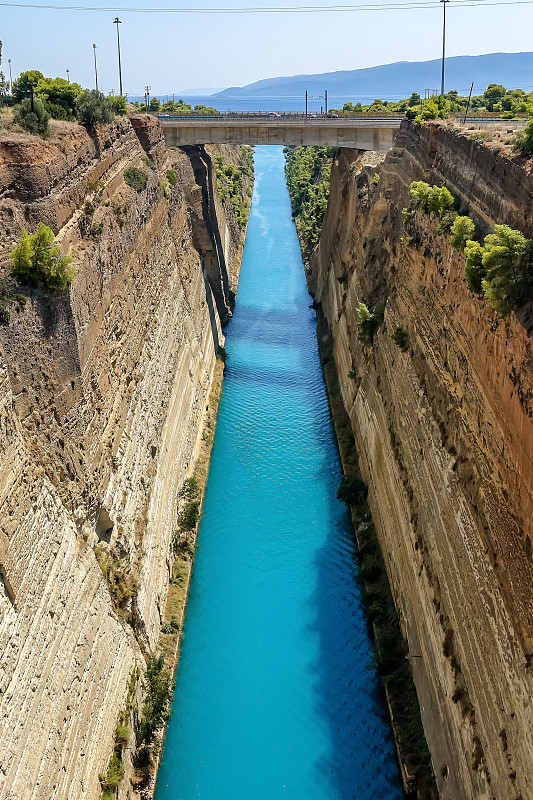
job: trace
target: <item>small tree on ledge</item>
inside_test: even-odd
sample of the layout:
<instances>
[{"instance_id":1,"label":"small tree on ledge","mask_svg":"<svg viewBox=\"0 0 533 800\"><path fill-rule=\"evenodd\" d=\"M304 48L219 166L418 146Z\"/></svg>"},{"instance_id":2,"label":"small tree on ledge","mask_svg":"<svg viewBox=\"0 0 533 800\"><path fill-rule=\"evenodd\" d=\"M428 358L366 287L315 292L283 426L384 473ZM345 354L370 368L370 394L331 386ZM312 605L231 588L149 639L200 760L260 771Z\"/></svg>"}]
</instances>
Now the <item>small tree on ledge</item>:
<instances>
[{"instance_id":1,"label":"small tree on ledge","mask_svg":"<svg viewBox=\"0 0 533 800\"><path fill-rule=\"evenodd\" d=\"M61 253L59 245L53 246L54 236L52 229L40 222L34 234L29 234L23 230L19 245L9 254L12 262L12 275L21 283L35 286L42 282L48 289L55 291L63 291L72 281L75 274L75 268L71 265L74 258L72 254L65 255Z\"/></svg>"}]
</instances>

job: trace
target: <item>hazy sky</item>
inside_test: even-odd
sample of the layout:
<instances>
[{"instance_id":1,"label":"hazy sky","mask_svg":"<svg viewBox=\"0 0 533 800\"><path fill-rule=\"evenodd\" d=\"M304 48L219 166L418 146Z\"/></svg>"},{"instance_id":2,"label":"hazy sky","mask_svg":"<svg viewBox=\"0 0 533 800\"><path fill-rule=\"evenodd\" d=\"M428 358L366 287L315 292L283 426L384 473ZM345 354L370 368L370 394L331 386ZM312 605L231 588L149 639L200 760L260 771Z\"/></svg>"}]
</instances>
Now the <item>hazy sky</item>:
<instances>
[{"instance_id":1,"label":"hazy sky","mask_svg":"<svg viewBox=\"0 0 533 800\"><path fill-rule=\"evenodd\" d=\"M140 14L119 10L124 90L133 95L143 94L145 84L150 84L153 94L171 93L194 87L223 87L245 84L266 77L360 68L402 60L419 61L440 57L442 5L431 3L429 8L410 10L387 10L302 14L207 15L203 14ZM23 70L35 68L50 76L65 76L68 67L71 79L91 88L94 84L93 41L97 46L100 90L117 90L115 11L73 11L0 7L0 37L3 42L3 71L8 72L7 58L12 58L13 77ZM533 50L533 4L461 8L462 0L451 0L447 7L447 54L454 55L527 51ZM260 0L184 0L181 7L255 7L266 4ZM136 8L171 7L173 0L130 0ZM70 0L81 5L110 6L110 0ZM299 0L271 0L274 6L295 6ZM68 0L50 0L65 6ZM318 6L322 0L305 0ZM340 0L345 4L364 0Z\"/></svg>"}]
</instances>

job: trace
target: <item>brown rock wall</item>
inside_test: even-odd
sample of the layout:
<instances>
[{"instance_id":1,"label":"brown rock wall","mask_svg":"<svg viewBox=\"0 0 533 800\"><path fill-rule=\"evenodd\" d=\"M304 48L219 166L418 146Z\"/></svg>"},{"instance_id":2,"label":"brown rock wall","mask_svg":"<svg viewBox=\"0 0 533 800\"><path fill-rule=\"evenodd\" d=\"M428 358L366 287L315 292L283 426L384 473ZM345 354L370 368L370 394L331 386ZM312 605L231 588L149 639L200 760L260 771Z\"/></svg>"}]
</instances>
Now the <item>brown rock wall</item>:
<instances>
[{"instance_id":1,"label":"brown rock wall","mask_svg":"<svg viewBox=\"0 0 533 800\"><path fill-rule=\"evenodd\" d=\"M13 146L1 141L3 192L0 196L0 218L10 220L1 244L0 275L6 288L23 292L27 302L19 311L12 307L10 326L0 326L0 748L0 800L99 799L101 790L98 774L106 774L119 713L123 707L133 666L143 667L143 656L157 645L170 572L178 490L194 466L218 348L224 339L204 263L192 240L192 210L185 197L201 191L186 153L160 151L157 128L150 119L138 138L127 119L105 127L93 140L78 126L68 126L61 140L44 143L25 136ZM25 225L29 230L41 219L59 231L57 239L64 251L75 251L77 274L70 290L54 297L43 290L12 286L7 255ZM125 574L129 595L105 580L94 549ZM123 172L128 165L143 169L148 177L147 189L138 193L124 183ZM83 210L90 180L103 181L91 219ZM241 248L240 235L228 245L228 270L237 271ZM167 168L175 168L179 181L166 200L162 187ZM220 225L231 232L233 224L221 214ZM156 163L154 170L143 161L147 151ZM208 224L220 223L215 213Z\"/></svg>"},{"instance_id":2,"label":"brown rock wall","mask_svg":"<svg viewBox=\"0 0 533 800\"><path fill-rule=\"evenodd\" d=\"M451 248L448 237L436 235L436 220L418 213L406 229L401 214L412 179L444 182L486 224L506 223L529 232L532 223L528 176L519 166L492 152L456 134L431 125L418 130L408 125L399 135L396 146L380 166L364 169L365 159L342 150L333 170L331 198L318 254L313 263L309 282L330 324L343 397L352 422L373 514L409 645L422 715L442 798L524 799L533 797L532 679L530 668L533 609L531 542L533 424L531 415L532 349L525 311L500 321L485 302L470 294L464 279L464 256ZM356 310L359 301L386 303L385 319L370 348L357 341ZM409 351L403 354L389 336L400 325L409 335ZM375 170L381 175L377 188L369 183ZM515 194L510 189L522 175Z\"/></svg>"}]
</instances>

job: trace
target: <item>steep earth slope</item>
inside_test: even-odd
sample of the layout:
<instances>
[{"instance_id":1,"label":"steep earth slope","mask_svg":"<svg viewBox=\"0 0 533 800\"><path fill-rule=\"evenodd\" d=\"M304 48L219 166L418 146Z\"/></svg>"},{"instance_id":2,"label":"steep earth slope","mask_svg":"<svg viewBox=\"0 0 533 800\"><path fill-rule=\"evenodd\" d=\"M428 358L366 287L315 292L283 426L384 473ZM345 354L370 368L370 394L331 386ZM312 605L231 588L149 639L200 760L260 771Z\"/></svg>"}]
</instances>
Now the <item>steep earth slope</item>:
<instances>
[{"instance_id":1,"label":"steep earth slope","mask_svg":"<svg viewBox=\"0 0 533 800\"><path fill-rule=\"evenodd\" d=\"M527 168L467 137L430 123L420 129L405 123L392 150L377 167L363 155L341 149L333 167L330 200L319 248L312 262L308 281L329 325L344 402L355 433L363 477L369 484L369 499L405 633L438 786L443 799L525 800L533 797L533 677L531 670L533 647L533 468L533 380L532 313L529 307L503 320L466 286L464 254L450 248L449 235L438 235L435 217L417 212L406 229L401 212L409 201L409 184L416 179L446 185L486 233L494 224L505 223L533 237L533 180ZM361 301L386 304L385 317L369 347L357 340L357 306ZM399 326L408 334L408 349L403 353L390 337ZM371 181L379 173L378 186Z\"/></svg>"},{"instance_id":2,"label":"steep earth slope","mask_svg":"<svg viewBox=\"0 0 533 800\"><path fill-rule=\"evenodd\" d=\"M220 322L231 314L232 298L227 287L236 284L243 238L230 203L219 202L210 154L201 146L190 153L166 150L159 124L149 117L120 120L91 134L74 124L57 126L49 143L24 134L0 139L1 297L11 319L0 327L0 798L8 800L98 798L113 748L118 715L123 708L134 667L144 670L144 656L157 646L171 567L177 491L193 468L206 411L216 357L224 343ZM40 220L52 228L63 251L75 253L77 274L71 289L55 295L41 289L13 286L7 257L24 228L32 231ZM134 166L147 176L147 188L137 191L124 181L124 171ZM223 148L222 156L237 163L243 158L239 148Z\"/></svg>"}]
</instances>

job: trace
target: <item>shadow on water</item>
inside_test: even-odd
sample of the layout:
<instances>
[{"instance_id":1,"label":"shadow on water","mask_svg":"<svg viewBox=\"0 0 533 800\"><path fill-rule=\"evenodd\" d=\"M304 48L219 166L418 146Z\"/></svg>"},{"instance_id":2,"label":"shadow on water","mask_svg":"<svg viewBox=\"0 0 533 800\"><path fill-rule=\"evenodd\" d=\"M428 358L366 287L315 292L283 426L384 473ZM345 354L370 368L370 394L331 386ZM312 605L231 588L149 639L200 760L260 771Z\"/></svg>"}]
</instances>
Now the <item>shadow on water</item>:
<instances>
[{"instance_id":1,"label":"shadow on water","mask_svg":"<svg viewBox=\"0 0 533 800\"><path fill-rule=\"evenodd\" d=\"M332 755L331 764L323 763L321 768L330 772L338 800L355 800L362 797L378 800L401 800L403 794L384 691L374 668L369 624L365 614L355 558L356 544L348 512L335 496L335 482L340 483L342 474L338 465L328 476L331 487L328 497L330 525L328 538L316 559L316 587L312 600L316 612L315 629L319 636L319 657L314 665L316 674L314 688L318 710L329 727Z\"/></svg>"}]
</instances>

